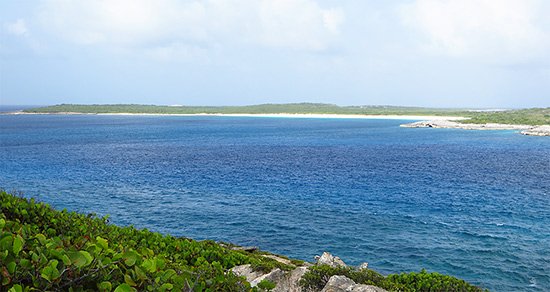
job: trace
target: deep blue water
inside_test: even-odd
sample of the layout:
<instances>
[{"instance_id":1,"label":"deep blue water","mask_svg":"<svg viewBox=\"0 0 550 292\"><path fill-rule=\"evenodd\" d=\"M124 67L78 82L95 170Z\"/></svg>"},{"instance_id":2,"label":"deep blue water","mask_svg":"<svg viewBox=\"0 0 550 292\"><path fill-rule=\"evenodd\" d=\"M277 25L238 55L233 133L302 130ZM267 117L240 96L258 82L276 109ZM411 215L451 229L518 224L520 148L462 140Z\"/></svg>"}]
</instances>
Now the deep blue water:
<instances>
[{"instance_id":1,"label":"deep blue water","mask_svg":"<svg viewBox=\"0 0 550 292\"><path fill-rule=\"evenodd\" d=\"M352 265L367 260L373 269L386 273L426 269L456 276L495 291L549 291L550 285L550 138L522 136L512 131L476 131L433 129L408 129L397 126L406 121L388 120L285 119L277 118L39 115L12 116L0 114L0 188L18 190L60 208L111 215L112 222L199 239L223 240L243 245L256 245L265 250L311 261L314 255L328 250Z\"/></svg>"}]
</instances>

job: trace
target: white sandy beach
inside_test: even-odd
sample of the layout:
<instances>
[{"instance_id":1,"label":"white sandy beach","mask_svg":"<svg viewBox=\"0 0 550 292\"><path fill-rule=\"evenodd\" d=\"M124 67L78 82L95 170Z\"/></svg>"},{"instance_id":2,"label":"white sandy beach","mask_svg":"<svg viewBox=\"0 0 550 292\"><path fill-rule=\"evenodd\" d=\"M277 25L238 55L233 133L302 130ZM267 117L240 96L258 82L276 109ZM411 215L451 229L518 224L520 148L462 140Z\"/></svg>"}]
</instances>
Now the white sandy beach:
<instances>
[{"instance_id":1,"label":"white sandy beach","mask_svg":"<svg viewBox=\"0 0 550 292\"><path fill-rule=\"evenodd\" d=\"M241 117L251 117L274 118L308 118L317 119L321 118L334 119L381 119L404 120L420 120L443 121L448 121L463 120L468 118L453 116L436 116L414 115L371 115L349 114L297 114L287 113L265 114L226 114L218 113L214 114L210 113L188 114L168 114L146 113L88 113L70 112L48 113L29 113L18 111L4 114L19 115L88 115L99 115L122 116L198 116Z\"/></svg>"}]
</instances>

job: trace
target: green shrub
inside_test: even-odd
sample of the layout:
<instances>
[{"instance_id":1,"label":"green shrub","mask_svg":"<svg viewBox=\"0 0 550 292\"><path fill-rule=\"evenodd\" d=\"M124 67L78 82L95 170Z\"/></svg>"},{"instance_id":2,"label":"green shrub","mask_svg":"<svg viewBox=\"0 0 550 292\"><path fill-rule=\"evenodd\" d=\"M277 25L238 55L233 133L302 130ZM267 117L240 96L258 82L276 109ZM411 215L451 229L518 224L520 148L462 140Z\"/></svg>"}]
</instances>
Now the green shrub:
<instances>
[{"instance_id":1,"label":"green shrub","mask_svg":"<svg viewBox=\"0 0 550 292\"><path fill-rule=\"evenodd\" d=\"M99 218L92 214L86 215L65 211L57 211L45 204L12 195L0 190L0 291L34 291L38 290L107 291L243 291L272 290L276 285L269 281L261 281L257 288L251 288L243 277L238 277L229 271L232 267L249 263L254 269L267 272L275 268L290 270L293 266L280 263L272 259L264 257L262 252L249 253L228 248L212 241L196 241L185 238L178 238L132 227L120 227L109 224L107 217ZM328 266L312 266L299 283L306 289L321 290L332 275L344 275L358 283L374 285L393 291L483 291L457 278L425 272L383 276L371 270L354 270L348 267L333 268Z\"/></svg>"},{"instance_id":2,"label":"green shrub","mask_svg":"<svg viewBox=\"0 0 550 292\"><path fill-rule=\"evenodd\" d=\"M258 255L227 249L212 241L196 241L185 238L177 238L131 227L120 227L108 224L108 217L98 218L94 215L84 215L64 210L57 211L44 204L11 195L0 190L1 213L0 218L0 290L12 289L26 291L32 288L43 290L66 290L70 287L76 291L125 291L142 290L146 291L187 290L236 291L251 290L249 283L227 271L232 267L243 264L287 268L275 261Z\"/></svg>"},{"instance_id":3,"label":"green shrub","mask_svg":"<svg viewBox=\"0 0 550 292\"><path fill-rule=\"evenodd\" d=\"M387 280L403 287L403 291L473 291L485 291L480 288L472 285L463 280L453 277L436 273L429 273L425 270L418 273L412 272L410 273L394 274L387 276Z\"/></svg>"},{"instance_id":4,"label":"green shrub","mask_svg":"<svg viewBox=\"0 0 550 292\"><path fill-rule=\"evenodd\" d=\"M332 276L337 275L342 275L352 280L358 284L372 285L383 288L389 291L396 291L417 292L424 291L428 292L437 291L485 291L464 281L456 278L435 273L427 273L424 269L419 273L414 273L393 274L385 277L378 273L368 269L356 270L350 267L331 267L327 265L312 266L307 273L302 278L300 283L303 288L308 291L317 291L321 290Z\"/></svg>"},{"instance_id":5,"label":"green shrub","mask_svg":"<svg viewBox=\"0 0 550 292\"><path fill-rule=\"evenodd\" d=\"M258 283L257 287L262 290L269 291L273 290L276 286L276 284L269 280L265 279Z\"/></svg>"}]
</instances>

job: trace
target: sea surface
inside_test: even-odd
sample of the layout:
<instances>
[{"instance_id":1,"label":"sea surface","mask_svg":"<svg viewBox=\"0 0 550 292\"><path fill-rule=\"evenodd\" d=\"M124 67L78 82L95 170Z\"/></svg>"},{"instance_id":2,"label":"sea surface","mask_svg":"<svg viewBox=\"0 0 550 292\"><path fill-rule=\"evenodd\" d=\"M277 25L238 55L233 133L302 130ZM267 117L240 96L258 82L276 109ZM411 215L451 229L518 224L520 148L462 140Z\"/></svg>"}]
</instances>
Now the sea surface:
<instances>
[{"instance_id":1,"label":"sea surface","mask_svg":"<svg viewBox=\"0 0 550 292\"><path fill-rule=\"evenodd\" d=\"M0 188L19 191L59 208L110 216L112 222L198 239L210 239L260 247L264 250L310 261L324 251L329 251L353 266L367 261L370 267L385 274L425 269L453 275L494 291L550 291L550 138L524 136L512 131L473 131L449 129L418 129L400 128L401 120L267 118L245 117L117 116L77 115L0 115Z\"/></svg>"}]
</instances>

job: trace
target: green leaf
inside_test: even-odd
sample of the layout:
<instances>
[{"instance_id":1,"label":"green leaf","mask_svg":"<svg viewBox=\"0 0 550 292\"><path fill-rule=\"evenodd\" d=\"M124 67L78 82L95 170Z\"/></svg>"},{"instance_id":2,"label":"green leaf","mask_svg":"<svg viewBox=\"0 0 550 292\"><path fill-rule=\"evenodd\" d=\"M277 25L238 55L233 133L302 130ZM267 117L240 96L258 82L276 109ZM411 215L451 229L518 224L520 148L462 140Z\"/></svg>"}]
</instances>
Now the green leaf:
<instances>
[{"instance_id":1,"label":"green leaf","mask_svg":"<svg viewBox=\"0 0 550 292\"><path fill-rule=\"evenodd\" d=\"M105 281L98 284L98 289L103 292L104 291L108 292L112 290L112 286L111 282L107 281Z\"/></svg>"},{"instance_id":2,"label":"green leaf","mask_svg":"<svg viewBox=\"0 0 550 292\"><path fill-rule=\"evenodd\" d=\"M134 265L139 257L139 253L138 255L137 252L133 251L129 251L124 253L123 258L125 264L130 267Z\"/></svg>"},{"instance_id":3,"label":"green leaf","mask_svg":"<svg viewBox=\"0 0 550 292\"><path fill-rule=\"evenodd\" d=\"M97 236L96 239L97 243L102 249L106 249L108 248L108 244L107 240L106 240L103 238L99 236Z\"/></svg>"},{"instance_id":4,"label":"green leaf","mask_svg":"<svg viewBox=\"0 0 550 292\"><path fill-rule=\"evenodd\" d=\"M70 258L65 254L63 255L59 258L63 261L64 265L68 266L69 265L71 264Z\"/></svg>"},{"instance_id":5,"label":"green leaf","mask_svg":"<svg viewBox=\"0 0 550 292\"><path fill-rule=\"evenodd\" d=\"M135 286L137 285L133 280L131 276L127 274L125 274L124 277L125 282L129 285L131 286Z\"/></svg>"},{"instance_id":6,"label":"green leaf","mask_svg":"<svg viewBox=\"0 0 550 292\"><path fill-rule=\"evenodd\" d=\"M60 273L57 269L58 261L56 260L51 260L49 264L41 270L41 277L45 279L50 282L54 281L60 277Z\"/></svg>"},{"instance_id":7,"label":"green leaf","mask_svg":"<svg viewBox=\"0 0 550 292\"><path fill-rule=\"evenodd\" d=\"M147 279L147 276L143 270L136 265L134 268L135 272L137 276L140 280L144 280Z\"/></svg>"},{"instance_id":8,"label":"green leaf","mask_svg":"<svg viewBox=\"0 0 550 292\"><path fill-rule=\"evenodd\" d=\"M68 253L70 260L72 264L79 268L81 268L88 265L93 261L93 257L86 251L75 251L77 252L72 252Z\"/></svg>"},{"instance_id":9,"label":"green leaf","mask_svg":"<svg viewBox=\"0 0 550 292\"><path fill-rule=\"evenodd\" d=\"M156 264L156 260L154 259L148 259L143 262L142 267L146 269L148 271L152 273L156 272L157 269Z\"/></svg>"},{"instance_id":10,"label":"green leaf","mask_svg":"<svg viewBox=\"0 0 550 292\"><path fill-rule=\"evenodd\" d=\"M173 284L169 283L164 283L160 288L159 290L161 291L172 290L173 288Z\"/></svg>"},{"instance_id":11,"label":"green leaf","mask_svg":"<svg viewBox=\"0 0 550 292\"><path fill-rule=\"evenodd\" d=\"M21 259L19 263L20 266L24 268L30 268L32 265L30 260L26 259Z\"/></svg>"},{"instance_id":12,"label":"green leaf","mask_svg":"<svg viewBox=\"0 0 550 292\"><path fill-rule=\"evenodd\" d=\"M161 278L162 281L165 282L167 281L172 277L177 274L175 270L171 269L169 269L165 271Z\"/></svg>"},{"instance_id":13,"label":"green leaf","mask_svg":"<svg viewBox=\"0 0 550 292\"><path fill-rule=\"evenodd\" d=\"M11 287L8 291L9 292L22 292L23 290L22 286L18 284L15 284L15 285Z\"/></svg>"},{"instance_id":14,"label":"green leaf","mask_svg":"<svg viewBox=\"0 0 550 292\"><path fill-rule=\"evenodd\" d=\"M6 266L9 273L13 275L15 272L16 265L15 261L10 261L12 262L9 262Z\"/></svg>"},{"instance_id":15,"label":"green leaf","mask_svg":"<svg viewBox=\"0 0 550 292\"><path fill-rule=\"evenodd\" d=\"M19 253L22 249L24 242L23 238L19 235L18 235L14 238L13 245L13 251L15 255L18 255Z\"/></svg>"},{"instance_id":16,"label":"green leaf","mask_svg":"<svg viewBox=\"0 0 550 292\"><path fill-rule=\"evenodd\" d=\"M126 283L124 283L117 286L117 288L113 291L116 292L132 292L133 290L131 286Z\"/></svg>"},{"instance_id":17,"label":"green leaf","mask_svg":"<svg viewBox=\"0 0 550 292\"><path fill-rule=\"evenodd\" d=\"M36 237L34 238L38 239L41 244L45 244L45 243L47 240L45 236L46 235L40 234L38 234L34 236Z\"/></svg>"},{"instance_id":18,"label":"green leaf","mask_svg":"<svg viewBox=\"0 0 550 292\"><path fill-rule=\"evenodd\" d=\"M13 250L12 246L13 239L12 235L8 233L7 235L3 237L0 241L0 250Z\"/></svg>"},{"instance_id":19,"label":"green leaf","mask_svg":"<svg viewBox=\"0 0 550 292\"><path fill-rule=\"evenodd\" d=\"M86 251L79 251L80 254L85 257L86 261L86 265L88 265L92 263L93 262L93 258L91 254Z\"/></svg>"}]
</instances>

